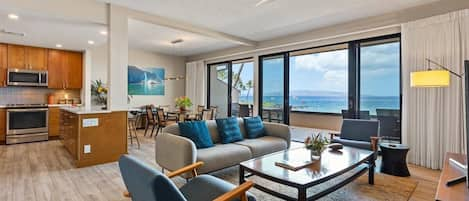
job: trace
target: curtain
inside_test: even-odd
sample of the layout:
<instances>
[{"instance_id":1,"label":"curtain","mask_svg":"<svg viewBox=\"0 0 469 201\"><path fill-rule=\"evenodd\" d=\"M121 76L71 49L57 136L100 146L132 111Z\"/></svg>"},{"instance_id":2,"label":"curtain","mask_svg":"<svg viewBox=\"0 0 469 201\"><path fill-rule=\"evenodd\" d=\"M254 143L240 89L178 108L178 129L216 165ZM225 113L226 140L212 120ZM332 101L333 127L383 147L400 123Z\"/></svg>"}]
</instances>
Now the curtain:
<instances>
[{"instance_id":1,"label":"curtain","mask_svg":"<svg viewBox=\"0 0 469 201\"><path fill-rule=\"evenodd\" d=\"M465 153L466 145L465 137L464 102L463 79L451 74L450 86L445 88L410 88L410 72L425 70L429 67L433 69L440 69L436 66L428 64L424 59L428 58L437 62L459 74L464 73L464 60L469 59L468 52L469 45L468 41L469 29L469 10L467 9L403 24L401 33L402 41L402 88L403 92L402 115L402 131L403 143L409 145L410 149L408 156L408 162L433 169L442 169L445 152Z\"/></svg>"},{"instance_id":2,"label":"curtain","mask_svg":"<svg viewBox=\"0 0 469 201\"><path fill-rule=\"evenodd\" d=\"M207 90L206 87L207 82L206 75L207 77L206 70L206 69L204 61L194 61L196 62L191 62L186 64L186 96L190 98L191 99L194 106L201 105L205 105L206 103Z\"/></svg>"}]
</instances>

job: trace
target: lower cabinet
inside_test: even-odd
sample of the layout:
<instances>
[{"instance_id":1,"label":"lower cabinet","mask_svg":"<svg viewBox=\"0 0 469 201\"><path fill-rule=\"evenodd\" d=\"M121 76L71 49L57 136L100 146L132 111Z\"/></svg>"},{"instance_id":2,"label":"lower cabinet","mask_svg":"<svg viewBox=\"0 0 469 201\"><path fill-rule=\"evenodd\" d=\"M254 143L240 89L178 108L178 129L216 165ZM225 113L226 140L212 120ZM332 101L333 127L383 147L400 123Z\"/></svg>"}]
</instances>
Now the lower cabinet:
<instances>
[{"instance_id":1,"label":"lower cabinet","mask_svg":"<svg viewBox=\"0 0 469 201\"><path fill-rule=\"evenodd\" d=\"M60 108L58 107L51 107L49 108L48 125L48 129L49 137L58 137L60 133Z\"/></svg>"}]
</instances>

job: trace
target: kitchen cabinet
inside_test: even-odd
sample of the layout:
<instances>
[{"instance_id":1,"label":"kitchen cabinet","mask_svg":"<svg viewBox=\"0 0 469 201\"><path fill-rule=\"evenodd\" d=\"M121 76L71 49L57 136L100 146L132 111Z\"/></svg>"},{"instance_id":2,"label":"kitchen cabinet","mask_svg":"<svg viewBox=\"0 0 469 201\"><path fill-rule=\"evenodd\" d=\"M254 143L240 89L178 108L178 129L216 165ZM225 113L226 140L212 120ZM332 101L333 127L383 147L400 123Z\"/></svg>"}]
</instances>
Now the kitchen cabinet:
<instances>
[{"instance_id":1,"label":"kitchen cabinet","mask_svg":"<svg viewBox=\"0 0 469 201\"><path fill-rule=\"evenodd\" d=\"M0 109L0 144L5 144L6 138L6 110L4 109Z\"/></svg>"},{"instance_id":2,"label":"kitchen cabinet","mask_svg":"<svg viewBox=\"0 0 469 201\"><path fill-rule=\"evenodd\" d=\"M0 87L2 87L6 86L7 78L7 45L5 44L0 44Z\"/></svg>"},{"instance_id":3,"label":"kitchen cabinet","mask_svg":"<svg viewBox=\"0 0 469 201\"><path fill-rule=\"evenodd\" d=\"M47 70L47 49L43 48L18 45L8 44L7 47L8 56L7 57L7 68L17 69L40 70Z\"/></svg>"},{"instance_id":4,"label":"kitchen cabinet","mask_svg":"<svg viewBox=\"0 0 469 201\"><path fill-rule=\"evenodd\" d=\"M63 89L82 89L82 84L83 56L81 52L77 52L58 50L52 50L52 49L48 51L48 77L49 75L48 84L48 88Z\"/></svg>"},{"instance_id":5,"label":"kitchen cabinet","mask_svg":"<svg viewBox=\"0 0 469 201\"><path fill-rule=\"evenodd\" d=\"M60 133L60 108L58 107L49 107L48 122L48 131L49 137L58 137Z\"/></svg>"}]
</instances>

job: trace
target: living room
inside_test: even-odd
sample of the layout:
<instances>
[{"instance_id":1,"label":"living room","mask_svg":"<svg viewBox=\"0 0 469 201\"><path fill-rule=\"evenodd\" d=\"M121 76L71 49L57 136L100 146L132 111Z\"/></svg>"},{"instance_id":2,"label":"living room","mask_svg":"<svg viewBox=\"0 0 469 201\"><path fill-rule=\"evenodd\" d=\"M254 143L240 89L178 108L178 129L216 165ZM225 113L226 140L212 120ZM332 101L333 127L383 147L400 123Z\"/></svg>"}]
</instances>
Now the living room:
<instances>
[{"instance_id":1,"label":"living room","mask_svg":"<svg viewBox=\"0 0 469 201\"><path fill-rule=\"evenodd\" d=\"M39 2L32 0L2 0L0 34L0 174L1 200L320 200L469 200L467 173L467 87L465 69L469 68L469 2L465 0L333 1L324 2L272 0L209 1L48 0Z\"/></svg>"}]
</instances>

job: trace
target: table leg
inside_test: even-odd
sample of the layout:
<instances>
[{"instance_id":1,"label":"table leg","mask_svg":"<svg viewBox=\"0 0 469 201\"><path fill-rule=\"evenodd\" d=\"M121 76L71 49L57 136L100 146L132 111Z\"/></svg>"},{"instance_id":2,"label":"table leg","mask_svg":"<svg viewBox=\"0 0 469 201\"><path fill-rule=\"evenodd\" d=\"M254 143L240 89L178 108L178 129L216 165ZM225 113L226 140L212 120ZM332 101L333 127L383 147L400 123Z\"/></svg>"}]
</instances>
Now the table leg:
<instances>
[{"instance_id":1,"label":"table leg","mask_svg":"<svg viewBox=\"0 0 469 201\"><path fill-rule=\"evenodd\" d=\"M305 201L307 200L306 189L307 188L298 188L298 201Z\"/></svg>"},{"instance_id":2,"label":"table leg","mask_svg":"<svg viewBox=\"0 0 469 201\"><path fill-rule=\"evenodd\" d=\"M244 169L240 164L239 169L239 183L240 185L244 183L245 181L245 174Z\"/></svg>"},{"instance_id":3,"label":"table leg","mask_svg":"<svg viewBox=\"0 0 469 201\"><path fill-rule=\"evenodd\" d=\"M374 185L374 180L375 164L375 157L376 156L372 155L369 160L369 164L368 162L369 168L369 173L368 180L370 181L368 181L370 185Z\"/></svg>"}]
</instances>

